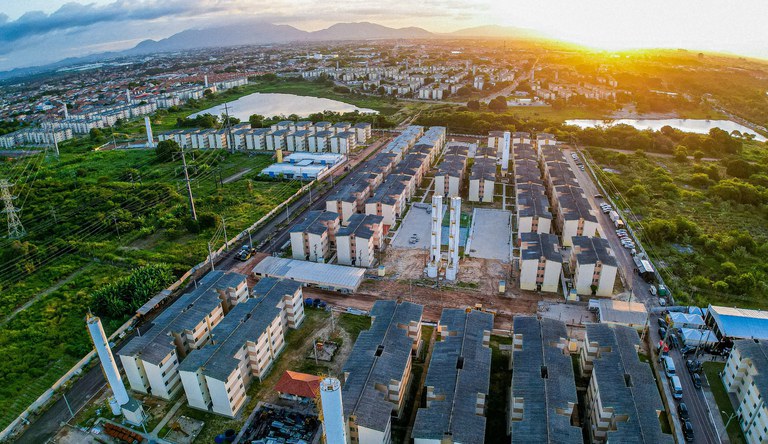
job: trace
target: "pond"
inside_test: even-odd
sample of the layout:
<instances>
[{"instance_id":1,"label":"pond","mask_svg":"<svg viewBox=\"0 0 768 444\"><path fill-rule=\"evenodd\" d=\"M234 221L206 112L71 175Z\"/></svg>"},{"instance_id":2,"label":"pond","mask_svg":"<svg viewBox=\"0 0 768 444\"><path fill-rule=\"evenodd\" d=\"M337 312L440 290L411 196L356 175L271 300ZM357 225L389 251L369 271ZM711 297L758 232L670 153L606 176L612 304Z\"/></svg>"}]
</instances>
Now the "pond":
<instances>
[{"instance_id":1,"label":"pond","mask_svg":"<svg viewBox=\"0 0 768 444\"><path fill-rule=\"evenodd\" d=\"M274 93L254 93L227 103L229 115L246 122L252 114L258 114L266 117L296 115L304 117L310 114L326 111L341 112L339 113L358 111L362 113L378 113L378 111L364 108L359 108L354 105L330 99L290 94ZM212 114L218 117L225 112L224 103L193 114L188 117L206 114Z\"/></svg>"},{"instance_id":2,"label":"pond","mask_svg":"<svg viewBox=\"0 0 768 444\"><path fill-rule=\"evenodd\" d=\"M618 124L626 124L642 130L646 129L659 130L664 126L668 126L685 132L689 132L701 134L707 134L711 128L719 128L730 133L735 130L743 133L747 133L755 135L755 140L765 142L766 138L757 134L749 128L735 122L728 120L688 119L627 119L605 120L574 119L564 121L569 125L575 125L583 128L601 126L608 126Z\"/></svg>"}]
</instances>

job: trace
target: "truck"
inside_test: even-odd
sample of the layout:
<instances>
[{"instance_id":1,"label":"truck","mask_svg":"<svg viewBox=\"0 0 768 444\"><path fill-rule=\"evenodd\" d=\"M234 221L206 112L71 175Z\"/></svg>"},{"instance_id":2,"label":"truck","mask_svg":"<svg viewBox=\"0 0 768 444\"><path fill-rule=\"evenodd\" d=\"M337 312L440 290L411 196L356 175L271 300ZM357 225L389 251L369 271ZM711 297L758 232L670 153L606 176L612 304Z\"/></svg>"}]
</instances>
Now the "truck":
<instances>
[{"instance_id":1,"label":"truck","mask_svg":"<svg viewBox=\"0 0 768 444\"><path fill-rule=\"evenodd\" d=\"M614 221L615 227L618 229L624 229L625 227L625 223L620 219L618 219Z\"/></svg>"},{"instance_id":2,"label":"truck","mask_svg":"<svg viewBox=\"0 0 768 444\"><path fill-rule=\"evenodd\" d=\"M614 210L612 210L609 214L611 221L615 223L616 221L620 219L619 213Z\"/></svg>"}]
</instances>

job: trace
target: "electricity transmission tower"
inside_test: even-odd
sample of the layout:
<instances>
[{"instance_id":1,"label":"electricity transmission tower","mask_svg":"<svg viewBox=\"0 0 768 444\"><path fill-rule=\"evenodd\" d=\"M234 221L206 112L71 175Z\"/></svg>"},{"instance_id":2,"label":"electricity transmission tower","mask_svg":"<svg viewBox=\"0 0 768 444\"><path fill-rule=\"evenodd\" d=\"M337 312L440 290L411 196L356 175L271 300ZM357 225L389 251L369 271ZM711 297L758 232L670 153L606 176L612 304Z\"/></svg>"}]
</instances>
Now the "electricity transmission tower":
<instances>
[{"instance_id":1,"label":"electricity transmission tower","mask_svg":"<svg viewBox=\"0 0 768 444\"><path fill-rule=\"evenodd\" d=\"M13 185L4 179L0 179L0 197L4 204L4 209L1 211L7 214L8 230L8 237L11 239L18 239L25 236L26 232L19 218L17 212L20 210L14 206L13 201L16 198L10 194L10 189Z\"/></svg>"}]
</instances>

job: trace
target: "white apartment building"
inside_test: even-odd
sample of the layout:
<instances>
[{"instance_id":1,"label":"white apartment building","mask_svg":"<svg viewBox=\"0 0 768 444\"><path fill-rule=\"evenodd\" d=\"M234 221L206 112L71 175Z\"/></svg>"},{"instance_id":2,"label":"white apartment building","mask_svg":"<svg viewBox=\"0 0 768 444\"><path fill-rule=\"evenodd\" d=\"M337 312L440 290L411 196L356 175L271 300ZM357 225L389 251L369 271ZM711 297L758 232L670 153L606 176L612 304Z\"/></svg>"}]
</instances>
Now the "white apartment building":
<instances>
[{"instance_id":1,"label":"white apartment building","mask_svg":"<svg viewBox=\"0 0 768 444\"><path fill-rule=\"evenodd\" d=\"M578 295L593 295L607 297L612 297L614 285L618 270L616 260L606 239L583 236L573 236L572 241L572 247L570 261L570 269L573 275L574 286Z\"/></svg>"},{"instance_id":2,"label":"white apartment building","mask_svg":"<svg viewBox=\"0 0 768 444\"><path fill-rule=\"evenodd\" d=\"M200 349L192 351L179 367L179 373L188 402L191 407L230 417L236 416L245 404L247 388L254 379L262 380L266 376L285 347L285 335L288 328L297 329L304 320L302 284L294 281L263 277L253 289L254 297L236 306L212 332L212 343Z\"/></svg>"},{"instance_id":3,"label":"white apartment building","mask_svg":"<svg viewBox=\"0 0 768 444\"><path fill-rule=\"evenodd\" d=\"M179 361L185 358L191 351L204 346L210 340L211 332L231 309L246 300L249 294L245 275L218 271L212 271L200 280L196 289L183 295L155 319L153 327L141 336L133 338L118 353L132 390L168 400L174 397L182 388L179 373Z\"/></svg>"},{"instance_id":4,"label":"white apartment building","mask_svg":"<svg viewBox=\"0 0 768 444\"><path fill-rule=\"evenodd\" d=\"M356 148L356 133L351 131L341 131L330 137L330 151L333 153L346 154L350 152Z\"/></svg>"},{"instance_id":5,"label":"white apartment building","mask_svg":"<svg viewBox=\"0 0 768 444\"><path fill-rule=\"evenodd\" d=\"M376 262L376 258L375 253L383 246L383 216L373 215L353 214L349 220L348 225L340 228L336 235L337 257L338 263L342 265L348 265L360 267L372 267Z\"/></svg>"},{"instance_id":6,"label":"white apartment building","mask_svg":"<svg viewBox=\"0 0 768 444\"><path fill-rule=\"evenodd\" d=\"M763 394L768 394L768 380L764 377L768 372L768 341L746 339L734 341L732 349L721 377L727 392L737 400L738 404L735 408L735 414L747 443L754 444L764 442L768 437L768 407L764 401Z\"/></svg>"},{"instance_id":7,"label":"white apartment building","mask_svg":"<svg viewBox=\"0 0 768 444\"><path fill-rule=\"evenodd\" d=\"M338 214L334 212L318 211L310 211L305 219L293 226L290 231L290 235L292 251L292 258L299 260L307 260L315 262L326 262L331 256L331 251L335 246L335 237L340 225L340 219Z\"/></svg>"},{"instance_id":8,"label":"white apartment building","mask_svg":"<svg viewBox=\"0 0 768 444\"><path fill-rule=\"evenodd\" d=\"M557 292L559 286L563 260L560 250L557 236L552 234L529 232L520 234L520 276L519 281L521 289L533 291Z\"/></svg>"}]
</instances>

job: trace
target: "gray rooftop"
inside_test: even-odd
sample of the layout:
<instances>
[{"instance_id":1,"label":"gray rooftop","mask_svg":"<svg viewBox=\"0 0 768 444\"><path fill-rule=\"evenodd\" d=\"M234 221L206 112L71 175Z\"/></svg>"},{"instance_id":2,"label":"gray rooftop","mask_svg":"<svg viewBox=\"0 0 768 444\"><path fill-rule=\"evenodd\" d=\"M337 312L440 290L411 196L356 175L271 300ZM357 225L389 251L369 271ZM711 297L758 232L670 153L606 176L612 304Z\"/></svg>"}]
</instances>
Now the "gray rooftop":
<instances>
[{"instance_id":1,"label":"gray rooftop","mask_svg":"<svg viewBox=\"0 0 768 444\"><path fill-rule=\"evenodd\" d=\"M413 438L442 440L444 436L452 436L452 442L466 444L482 444L485 439L486 418L476 413L478 394L488 395L491 364L491 349L483 343L485 333L493 330L493 314L473 310L468 313L461 309L443 309L439 325L445 329L434 347L426 376L425 385L433 388L436 400L428 401L430 405L418 409L412 433Z\"/></svg>"},{"instance_id":2,"label":"gray rooftop","mask_svg":"<svg viewBox=\"0 0 768 444\"><path fill-rule=\"evenodd\" d=\"M558 203L559 209L563 214L564 220L575 220L582 219L586 221L597 222L597 218L592 211L592 207L584 195L582 189L577 186L563 185L555 186L555 198Z\"/></svg>"},{"instance_id":3,"label":"gray rooftop","mask_svg":"<svg viewBox=\"0 0 768 444\"><path fill-rule=\"evenodd\" d=\"M314 210L307 213L307 216L302 220L294 225L290 230L291 233L298 232L304 232L316 234L320 234L325 233L328 229L326 225L329 222L340 219L338 213L316 210Z\"/></svg>"},{"instance_id":4,"label":"gray rooftop","mask_svg":"<svg viewBox=\"0 0 768 444\"><path fill-rule=\"evenodd\" d=\"M573 236L572 239L574 253L578 247L578 252L576 255L576 259L579 264L595 264L598 260L604 265L617 266L617 262L615 257L610 250L610 245L606 239L586 236Z\"/></svg>"},{"instance_id":5,"label":"gray rooftop","mask_svg":"<svg viewBox=\"0 0 768 444\"><path fill-rule=\"evenodd\" d=\"M197 288L181 296L161 313L153 322L153 326L141 336L132 338L117 354L128 356L134 356L151 363L157 365L172 351L176 349L170 333L179 333L183 331L192 329L200 323L216 306L221 305L221 296L219 292L235 288L246 282L247 276L237 273L226 273L218 270L210 272L199 281Z\"/></svg>"},{"instance_id":6,"label":"gray rooftop","mask_svg":"<svg viewBox=\"0 0 768 444\"><path fill-rule=\"evenodd\" d=\"M240 362L234 357L248 341L255 342L281 312L278 306L284 296L292 296L302 288L299 282L266 277L261 279L254 289L254 298L249 299L235 306L211 332L212 338L209 344L197 350L193 350L179 366L179 370L194 372L199 370L202 374L219 380L225 380L238 366Z\"/></svg>"},{"instance_id":7,"label":"gray rooftop","mask_svg":"<svg viewBox=\"0 0 768 444\"><path fill-rule=\"evenodd\" d=\"M410 179L400 174L391 174L384 181L375 191L372 197L367 200L366 203L380 203L389 205L393 205L397 202L396 197L404 194L406 190L406 184Z\"/></svg>"},{"instance_id":8,"label":"gray rooftop","mask_svg":"<svg viewBox=\"0 0 768 444\"><path fill-rule=\"evenodd\" d=\"M566 325L560 321L546 318L539 320L535 317L515 316L513 328L515 336L522 335L522 349L514 349L513 357L512 396L523 398L523 419L511 423L511 437L513 443L583 443L581 427L571 425L571 417L559 412L571 411L578 402L573 368L570 356L557 346L567 339Z\"/></svg>"},{"instance_id":9,"label":"gray rooftop","mask_svg":"<svg viewBox=\"0 0 768 444\"><path fill-rule=\"evenodd\" d=\"M518 217L540 217L552 219L552 215L550 209L549 201L545 193L545 187L537 183L521 183L516 186L516 193L517 211Z\"/></svg>"},{"instance_id":10,"label":"gray rooftop","mask_svg":"<svg viewBox=\"0 0 768 444\"><path fill-rule=\"evenodd\" d=\"M343 406L345 416L355 415L357 424L364 427L383 431L389 422L394 406L376 386L380 384L388 385L391 380L400 380L410 360L413 341L408 335L407 329L410 322L421 322L423 306L407 302L400 303L390 300L378 300L370 311L373 321L370 329L360 333L342 370L347 375L342 391Z\"/></svg>"},{"instance_id":11,"label":"gray rooftop","mask_svg":"<svg viewBox=\"0 0 768 444\"><path fill-rule=\"evenodd\" d=\"M650 365L639 360L637 349L641 344L637 331L630 327L622 326L611 326L604 324L586 324L586 336L589 342L596 342L600 348L600 352L594 363L592 378L597 378L601 403L604 409L611 408L615 414L627 419L615 422L616 429L608 432L609 442L662 443L674 443L672 436L662 433L658 415L664 408Z\"/></svg>"},{"instance_id":12,"label":"gray rooftop","mask_svg":"<svg viewBox=\"0 0 768 444\"><path fill-rule=\"evenodd\" d=\"M369 239L374 235L374 233L371 227L376 224L381 224L383 220L383 217L378 215L370 215L357 213L352 215L349 219L347 226L341 227L337 233L337 237L349 236L353 234L358 238Z\"/></svg>"},{"instance_id":13,"label":"gray rooftop","mask_svg":"<svg viewBox=\"0 0 768 444\"><path fill-rule=\"evenodd\" d=\"M472 169L470 176L470 180L489 180L494 181L496 177L496 163L495 159L491 158L476 158L474 163Z\"/></svg>"},{"instance_id":14,"label":"gray rooftop","mask_svg":"<svg viewBox=\"0 0 768 444\"><path fill-rule=\"evenodd\" d=\"M521 248L521 256L522 260L539 260L543 257L548 260L562 263L562 257L560 253L558 237L554 234L544 233L527 232L519 234L522 243L526 244L524 248Z\"/></svg>"}]
</instances>

